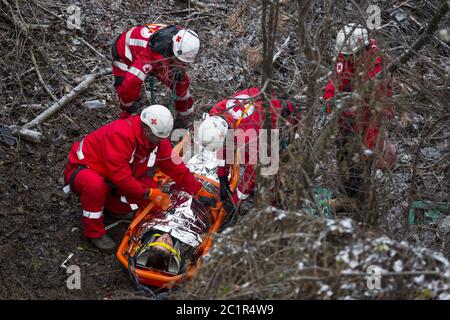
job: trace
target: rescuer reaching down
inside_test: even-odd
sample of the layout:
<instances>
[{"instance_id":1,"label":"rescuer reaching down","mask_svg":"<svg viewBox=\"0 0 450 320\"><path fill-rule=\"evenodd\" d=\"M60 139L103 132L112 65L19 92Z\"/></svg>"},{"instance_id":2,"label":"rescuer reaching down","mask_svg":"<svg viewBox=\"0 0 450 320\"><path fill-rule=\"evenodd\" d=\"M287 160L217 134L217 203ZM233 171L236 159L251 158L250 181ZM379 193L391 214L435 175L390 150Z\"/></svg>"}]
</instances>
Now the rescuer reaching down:
<instances>
[{"instance_id":1,"label":"rescuer reaching down","mask_svg":"<svg viewBox=\"0 0 450 320\"><path fill-rule=\"evenodd\" d=\"M120 117L126 117L132 114L136 114L141 106L141 90L144 82L153 77L164 84L174 92L176 118L187 118L191 116L194 110L192 97L189 90L190 80L186 70L187 66L193 63L199 50L200 42L197 34L193 31L177 25L148 24L144 26L136 26L122 33L116 40L112 46L112 50L114 83L123 112Z\"/></svg>"},{"instance_id":2,"label":"rescuer reaching down","mask_svg":"<svg viewBox=\"0 0 450 320\"><path fill-rule=\"evenodd\" d=\"M203 189L202 185L182 162L175 159L177 155L173 153L171 144L168 139L173 127L173 119L171 113L166 107L159 105L153 105L144 109L141 114L114 121L89 134L80 141L74 143L69 154L69 161L65 168L64 175L66 190L70 189L80 197L84 234L95 247L108 252L114 251L115 243L106 233L103 221L104 208L115 215L126 215L132 211L145 206L151 201L164 210L172 204L169 195L161 191L153 178L153 172L157 168L170 177L185 191L202 199L207 199L211 195Z\"/></svg>"}]
</instances>

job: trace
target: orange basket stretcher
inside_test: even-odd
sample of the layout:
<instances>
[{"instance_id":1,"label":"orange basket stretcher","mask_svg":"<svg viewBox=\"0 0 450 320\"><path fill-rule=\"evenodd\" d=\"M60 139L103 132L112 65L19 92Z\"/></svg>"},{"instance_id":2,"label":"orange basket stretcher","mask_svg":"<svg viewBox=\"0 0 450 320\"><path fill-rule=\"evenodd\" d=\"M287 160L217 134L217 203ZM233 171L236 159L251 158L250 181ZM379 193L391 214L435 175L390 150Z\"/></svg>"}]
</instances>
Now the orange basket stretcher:
<instances>
[{"instance_id":1,"label":"orange basket stretcher","mask_svg":"<svg viewBox=\"0 0 450 320\"><path fill-rule=\"evenodd\" d=\"M182 281L191 279L196 273L201 265L201 257L206 255L211 248L213 243L212 238L213 234L219 230L227 214L223 208L221 202L217 202L216 208L209 208L210 218L211 223L207 233L202 242L196 250L190 263L184 273L175 275L171 273L154 269L140 268L137 266L133 266L134 275L139 283L149 286L158 287L171 288L176 286ZM147 221L151 221L153 212L156 207L151 201L146 207L138 210L132 222L126 232L116 253L116 256L119 261L126 269L130 270L129 261L141 243L134 240L134 236L140 234L142 224ZM230 184L231 190L234 191L239 181L239 176L238 153L235 153L234 159L234 163L231 167ZM154 175L160 186L171 181L169 177L158 171ZM191 142L187 134L180 143L175 146L173 150L182 156L183 145ZM218 191L220 186L218 182L207 177L196 174L194 174L196 178L202 182L207 182L215 186Z\"/></svg>"}]
</instances>

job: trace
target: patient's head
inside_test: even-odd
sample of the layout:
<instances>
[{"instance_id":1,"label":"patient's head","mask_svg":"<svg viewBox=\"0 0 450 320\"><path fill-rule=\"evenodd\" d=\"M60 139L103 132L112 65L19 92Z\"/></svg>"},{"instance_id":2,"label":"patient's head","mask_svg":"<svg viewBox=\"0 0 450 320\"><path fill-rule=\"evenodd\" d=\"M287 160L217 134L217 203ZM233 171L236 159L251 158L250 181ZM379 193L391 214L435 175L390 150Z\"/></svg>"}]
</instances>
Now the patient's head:
<instances>
[{"instance_id":1,"label":"patient's head","mask_svg":"<svg viewBox=\"0 0 450 320\"><path fill-rule=\"evenodd\" d=\"M147 265L157 269L163 270L167 268L170 258L174 251L173 246L173 240L170 234L164 233L154 240L151 246L148 250L148 254Z\"/></svg>"}]
</instances>

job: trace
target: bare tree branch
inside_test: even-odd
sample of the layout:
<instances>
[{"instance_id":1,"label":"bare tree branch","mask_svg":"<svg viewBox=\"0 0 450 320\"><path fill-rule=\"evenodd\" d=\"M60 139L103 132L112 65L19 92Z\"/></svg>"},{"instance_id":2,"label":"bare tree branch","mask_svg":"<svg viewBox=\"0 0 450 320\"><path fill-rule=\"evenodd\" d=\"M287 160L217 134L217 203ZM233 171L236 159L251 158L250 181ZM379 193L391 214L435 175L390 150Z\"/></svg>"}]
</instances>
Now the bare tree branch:
<instances>
[{"instance_id":1,"label":"bare tree branch","mask_svg":"<svg viewBox=\"0 0 450 320\"><path fill-rule=\"evenodd\" d=\"M408 50L394 61L388 68L388 72L392 73L398 69L402 64L404 64L412 58L415 53L425 45L427 41L437 29L440 22L449 10L449 5L447 0L443 0L443 2L439 8L435 16L433 17L424 33L417 40Z\"/></svg>"}]
</instances>

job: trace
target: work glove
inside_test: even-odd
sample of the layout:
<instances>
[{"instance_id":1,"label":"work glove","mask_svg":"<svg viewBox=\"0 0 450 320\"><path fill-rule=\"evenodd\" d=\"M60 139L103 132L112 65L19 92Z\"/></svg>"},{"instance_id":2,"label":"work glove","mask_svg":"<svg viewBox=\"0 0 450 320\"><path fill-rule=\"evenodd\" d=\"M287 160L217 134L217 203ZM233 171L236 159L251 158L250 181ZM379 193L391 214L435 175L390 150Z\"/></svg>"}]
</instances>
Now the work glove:
<instances>
[{"instance_id":1,"label":"work glove","mask_svg":"<svg viewBox=\"0 0 450 320\"><path fill-rule=\"evenodd\" d=\"M170 199L169 195L156 188L150 188L147 192L144 197L144 199L148 199L152 201L154 203L162 208L162 210L167 210L172 203Z\"/></svg>"},{"instance_id":2,"label":"work glove","mask_svg":"<svg viewBox=\"0 0 450 320\"><path fill-rule=\"evenodd\" d=\"M228 177L224 176L223 177L219 177L220 187L220 199L223 201L229 200L231 197L232 191L231 191L228 179Z\"/></svg>"},{"instance_id":3,"label":"work glove","mask_svg":"<svg viewBox=\"0 0 450 320\"><path fill-rule=\"evenodd\" d=\"M217 203L217 201L215 197L212 193L210 193L202 188L197 192L196 196L199 201L203 204L208 207L216 207Z\"/></svg>"}]
</instances>

